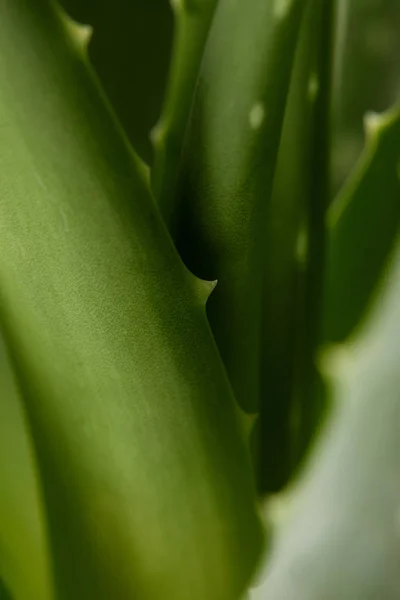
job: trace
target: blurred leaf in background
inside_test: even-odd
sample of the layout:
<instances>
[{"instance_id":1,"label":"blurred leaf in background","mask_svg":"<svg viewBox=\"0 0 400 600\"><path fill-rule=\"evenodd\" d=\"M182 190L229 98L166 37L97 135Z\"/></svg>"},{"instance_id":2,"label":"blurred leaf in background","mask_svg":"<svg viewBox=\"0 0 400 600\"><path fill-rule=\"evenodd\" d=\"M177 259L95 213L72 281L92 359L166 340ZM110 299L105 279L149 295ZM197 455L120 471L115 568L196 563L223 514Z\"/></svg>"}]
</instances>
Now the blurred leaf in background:
<instances>
[{"instance_id":1,"label":"blurred leaf in background","mask_svg":"<svg viewBox=\"0 0 400 600\"><path fill-rule=\"evenodd\" d=\"M298 485L269 504L270 514L280 515L275 539L266 570L264 584L254 591L252 600L397 600L400 596L400 396L400 246L387 273L381 295L370 318L353 342L327 351L322 364L325 377L329 380L334 409L333 414Z\"/></svg>"}]
</instances>

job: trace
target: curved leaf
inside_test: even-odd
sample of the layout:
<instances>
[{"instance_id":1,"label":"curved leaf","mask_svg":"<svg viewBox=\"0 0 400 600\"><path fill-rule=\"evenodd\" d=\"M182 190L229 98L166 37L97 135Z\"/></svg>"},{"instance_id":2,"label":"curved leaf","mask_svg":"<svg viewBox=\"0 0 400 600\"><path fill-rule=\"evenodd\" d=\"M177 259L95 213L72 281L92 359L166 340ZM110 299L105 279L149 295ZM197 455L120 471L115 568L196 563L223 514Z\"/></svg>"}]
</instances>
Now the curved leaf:
<instances>
[{"instance_id":1,"label":"curved leaf","mask_svg":"<svg viewBox=\"0 0 400 600\"><path fill-rule=\"evenodd\" d=\"M261 533L254 506L254 492L246 450L238 424L234 400L205 318L204 305L209 290L183 267L151 199L144 173L114 122L85 65L78 29L59 15L52 2L44 0L0 0L0 125L2 136L0 151L0 310L21 387L37 454L48 518L58 599L186 600L189 589L192 599L229 600L242 594L260 551Z\"/></svg>"},{"instance_id":2,"label":"curved leaf","mask_svg":"<svg viewBox=\"0 0 400 600\"><path fill-rule=\"evenodd\" d=\"M305 3L301 0L289 2L266 2L262 0L252 0L245 3L220 0L216 11L203 58L182 167L182 208L178 207L179 219L174 229L180 252L192 271L204 279L218 279L219 283L207 307L212 329L239 402L249 412L255 411L259 403L261 294L264 259L264 240L267 217L267 208L270 197L297 36Z\"/></svg>"}]
</instances>

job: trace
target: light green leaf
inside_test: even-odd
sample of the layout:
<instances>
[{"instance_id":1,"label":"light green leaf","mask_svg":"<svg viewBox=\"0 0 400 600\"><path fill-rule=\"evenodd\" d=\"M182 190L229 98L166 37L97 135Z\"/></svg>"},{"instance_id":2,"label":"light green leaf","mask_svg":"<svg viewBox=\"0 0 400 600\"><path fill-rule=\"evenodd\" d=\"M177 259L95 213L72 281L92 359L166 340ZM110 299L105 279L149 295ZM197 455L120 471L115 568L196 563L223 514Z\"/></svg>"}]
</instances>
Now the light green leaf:
<instances>
[{"instance_id":1,"label":"light green leaf","mask_svg":"<svg viewBox=\"0 0 400 600\"><path fill-rule=\"evenodd\" d=\"M335 347L328 351L323 362L331 382L335 411L301 482L288 499L290 517L280 529L271 555L264 585L254 594L254 600L337 600L376 600L395 600L400 597L399 547L400 543L400 378L399 373L400 349L400 251L398 247L381 297L362 332L350 343Z\"/></svg>"},{"instance_id":2,"label":"light green leaf","mask_svg":"<svg viewBox=\"0 0 400 600\"><path fill-rule=\"evenodd\" d=\"M145 176L106 107L84 61L79 29L60 15L51 2L43 0L0 0L0 131L0 311L23 396L34 441L47 512L58 600L120 600L187 600L188 589L193 600L234 600L243 593L260 551L261 536L249 466L232 395L203 311L209 287L193 277L181 264L152 201Z\"/></svg>"}]
</instances>

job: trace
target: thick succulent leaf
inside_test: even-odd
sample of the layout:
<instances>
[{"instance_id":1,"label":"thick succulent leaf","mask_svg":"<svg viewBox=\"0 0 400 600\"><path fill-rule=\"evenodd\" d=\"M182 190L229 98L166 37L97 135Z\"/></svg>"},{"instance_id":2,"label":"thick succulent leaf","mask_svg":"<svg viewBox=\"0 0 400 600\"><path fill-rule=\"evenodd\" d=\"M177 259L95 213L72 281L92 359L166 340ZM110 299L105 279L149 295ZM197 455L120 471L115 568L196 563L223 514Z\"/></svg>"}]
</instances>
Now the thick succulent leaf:
<instances>
[{"instance_id":1,"label":"thick succulent leaf","mask_svg":"<svg viewBox=\"0 0 400 600\"><path fill-rule=\"evenodd\" d=\"M335 411L298 489L287 499L290 516L278 534L270 559L265 583L254 595L254 600L337 600L377 600L397 600L400 596L399 552L400 548L400 379L399 372L400 348L400 247L385 280L385 289L366 326L353 342L331 349L325 357L325 370L330 373Z\"/></svg>"},{"instance_id":2,"label":"thick succulent leaf","mask_svg":"<svg viewBox=\"0 0 400 600\"><path fill-rule=\"evenodd\" d=\"M268 2L261 0L251 0L245 3L221 0L217 6L204 55L185 148L182 172L182 207L175 212L180 216L174 231L183 258L195 273L204 279L218 279L219 283L208 304L208 314L214 334L240 404L250 412L256 409L259 399L260 330L262 274L264 262L263 241L265 237L267 213L297 36L305 3L301 0Z\"/></svg>"},{"instance_id":3,"label":"thick succulent leaf","mask_svg":"<svg viewBox=\"0 0 400 600\"><path fill-rule=\"evenodd\" d=\"M260 443L259 459L260 491L278 491L287 481L293 465L295 432L294 422L295 392L298 406L307 394L298 390L302 381L301 372L313 359L313 346L306 355L304 345L312 325L304 316L305 276L308 264L313 258L307 251L307 217L314 205L326 202L326 187L322 191L322 182L326 186L328 161L325 141L321 144L321 134L328 126L325 110L330 109L325 87L329 87L331 58L324 50L334 23L324 14L329 6L326 0L312 0L305 11L292 75L272 196L268 211L268 220L266 230L266 274L263 293ZM315 159L319 153L320 185L314 187L316 167ZM323 211L313 227L324 228ZM297 406L297 420L301 419L303 410ZM321 115L321 101L324 109Z\"/></svg>"},{"instance_id":4,"label":"thick succulent leaf","mask_svg":"<svg viewBox=\"0 0 400 600\"><path fill-rule=\"evenodd\" d=\"M0 0L0 117L2 141L0 148L0 309L9 345L16 366L35 445L48 518L58 599L187 600L188 589L192 599L233 600L241 595L260 552L261 534L254 507L254 494L247 454L239 427L232 393L206 322L204 307L208 286L193 277L182 265L151 199L144 174L126 144L86 67L78 31L47 0Z\"/></svg>"},{"instance_id":5,"label":"thick succulent leaf","mask_svg":"<svg viewBox=\"0 0 400 600\"><path fill-rule=\"evenodd\" d=\"M16 600L47 600L51 599L50 568L48 562L43 515L31 440L23 412L21 400L2 339L0 338L0 551L0 575ZM0 583L0 598L6 600L7 596Z\"/></svg>"},{"instance_id":6,"label":"thick succulent leaf","mask_svg":"<svg viewBox=\"0 0 400 600\"><path fill-rule=\"evenodd\" d=\"M325 342L339 342L345 340L361 322L372 301L394 243L400 221L399 139L400 131L400 105L381 115L370 114L365 118L367 140L365 150L357 167L332 207L330 214L330 228L325 287L324 320L323 337Z\"/></svg>"}]
</instances>

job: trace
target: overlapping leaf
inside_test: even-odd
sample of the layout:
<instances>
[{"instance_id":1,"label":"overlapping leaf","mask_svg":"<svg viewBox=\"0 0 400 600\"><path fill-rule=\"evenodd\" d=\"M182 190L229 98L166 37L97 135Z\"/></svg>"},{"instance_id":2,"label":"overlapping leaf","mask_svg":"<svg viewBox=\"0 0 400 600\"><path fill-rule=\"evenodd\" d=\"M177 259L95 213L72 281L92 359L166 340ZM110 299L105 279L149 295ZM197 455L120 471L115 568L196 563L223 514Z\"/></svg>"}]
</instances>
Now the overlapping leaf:
<instances>
[{"instance_id":1,"label":"overlapping leaf","mask_svg":"<svg viewBox=\"0 0 400 600\"><path fill-rule=\"evenodd\" d=\"M181 188L182 203L175 211L179 216L173 229L181 255L196 274L207 279L218 279L219 283L208 305L208 314L212 329L239 402L248 411L255 411L259 403L260 329L261 293L267 208L270 197L289 81L304 1L272 2L252 0L244 4L228 0L221 0L217 7L205 50L194 102L183 162Z\"/></svg>"}]
</instances>

